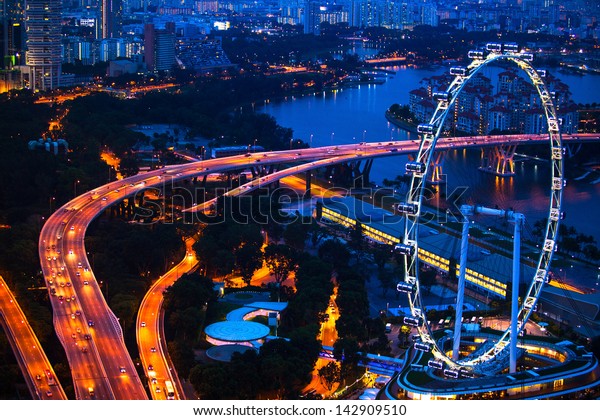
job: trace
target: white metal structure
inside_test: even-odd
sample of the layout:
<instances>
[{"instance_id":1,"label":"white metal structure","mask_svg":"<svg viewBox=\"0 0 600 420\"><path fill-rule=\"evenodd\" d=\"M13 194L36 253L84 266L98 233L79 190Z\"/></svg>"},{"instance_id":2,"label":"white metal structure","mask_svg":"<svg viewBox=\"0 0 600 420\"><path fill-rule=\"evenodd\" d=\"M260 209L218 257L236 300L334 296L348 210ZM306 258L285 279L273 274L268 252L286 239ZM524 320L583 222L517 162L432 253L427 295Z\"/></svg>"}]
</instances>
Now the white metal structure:
<instances>
[{"instance_id":1,"label":"white metal structure","mask_svg":"<svg viewBox=\"0 0 600 420\"><path fill-rule=\"evenodd\" d=\"M405 283L415 285L414 292L408 292L412 325L418 329L422 343L431 343L431 350L436 358L443 361L450 367L470 366L480 374L485 374L486 362L494 360L509 346L511 332L508 328L495 344L472 356L461 360L453 360L436 344L427 321L421 300L418 267L418 232L425 186L433 155L447 115L465 84L480 70L488 64L498 60L506 60L514 62L526 73L540 96L547 120L551 152L552 173L551 177L549 215L544 238L535 274L516 314L518 321L518 328L516 335L522 330L535 306L547 277L555 247L560 217L551 217L561 213L562 192L564 187L563 170L563 150L558 118L553 104L551 95L537 71L532 67L529 61L522 58L522 54L511 45L510 48L488 48L487 54L471 54L475 59L465 68L464 75L458 74L446 91L449 101L439 101L429 124L422 125L428 129L421 130L422 139L415 160L407 165L407 171L410 175L411 181L406 203L417 209L415 213L406 213L406 222L403 242L395 248L405 257Z\"/></svg>"}]
</instances>

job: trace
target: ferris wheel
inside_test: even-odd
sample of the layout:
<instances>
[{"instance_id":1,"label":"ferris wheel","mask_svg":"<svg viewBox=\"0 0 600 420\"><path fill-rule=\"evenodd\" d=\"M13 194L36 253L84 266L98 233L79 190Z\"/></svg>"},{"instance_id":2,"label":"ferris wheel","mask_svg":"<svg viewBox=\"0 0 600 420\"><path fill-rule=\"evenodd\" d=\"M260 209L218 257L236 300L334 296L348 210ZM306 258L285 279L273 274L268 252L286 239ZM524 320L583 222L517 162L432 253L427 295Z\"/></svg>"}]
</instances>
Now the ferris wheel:
<instances>
[{"instance_id":1,"label":"ferris wheel","mask_svg":"<svg viewBox=\"0 0 600 420\"><path fill-rule=\"evenodd\" d=\"M403 242L395 246L396 251L404 256L405 268L405 279L397 285L397 290L408 294L411 316L405 318L405 324L417 329L421 340L414 344L417 350L432 352L434 357L428 364L438 369L448 365L449 376L458 377L458 372L464 372L466 376L473 373L486 374L485 367L510 348L512 362L512 349L516 349L516 340L534 309L543 287L548 278L551 261L555 250L559 224L563 214L561 210L562 193L565 183L563 176L563 151L558 117L552 101L552 96L544 84L545 71L532 68L533 55L528 52L522 52L515 43L488 43L485 50L471 51L467 55L473 61L466 67L452 67L449 74L456 76L446 91L432 94L438 105L429 123L419 125L417 130L422 137L419 150L414 160L406 164L406 170L410 177L410 185L405 202L398 205L397 210L405 216L406 221ZM514 304L511 317L514 321L495 342L476 354L458 359L459 332L453 357L448 356L432 333L421 297L419 278L419 226L422 215L422 202L436 144L443 129L446 118L460 92L472 77L488 64L500 60L511 61L524 71L537 91L544 110L548 128L551 161L550 200L545 234L535 272L526 293L519 304ZM512 267L520 265L520 258L516 257ZM522 218L515 223L522 222Z\"/></svg>"}]
</instances>

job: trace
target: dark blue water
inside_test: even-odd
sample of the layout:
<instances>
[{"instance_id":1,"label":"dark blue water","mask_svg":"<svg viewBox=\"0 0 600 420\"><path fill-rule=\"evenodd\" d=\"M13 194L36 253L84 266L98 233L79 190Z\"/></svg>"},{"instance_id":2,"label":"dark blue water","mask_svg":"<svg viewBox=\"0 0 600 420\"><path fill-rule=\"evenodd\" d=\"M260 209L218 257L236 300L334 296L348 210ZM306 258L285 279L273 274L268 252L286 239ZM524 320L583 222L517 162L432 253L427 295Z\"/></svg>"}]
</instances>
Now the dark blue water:
<instances>
[{"instance_id":1,"label":"dark blue water","mask_svg":"<svg viewBox=\"0 0 600 420\"><path fill-rule=\"evenodd\" d=\"M385 119L384 112L393 103L407 104L409 91L418 87L423 78L443 73L447 69L440 67L430 69L395 67L396 74L389 77L386 83L381 85L363 85L320 94L297 97L289 97L283 100L270 102L256 108L275 117L279 124L294 129L294 136L318 146L334 144L346 144L365 140L369 142L395 140L415 139L416 135L397 129ZM550 171L546 163L530 161L517 164L515 177L502 179L478 170L480 159L479 152L461 150L449 153L444 163L444 171L447 175L449 192L458 186L468 186L466 198L483 205L497 205L502 208L512 207L526 215L530 227L536 220L547 217ZM600 224L597 219L600 202L600 183L594 185L583 181L570 181L564 193L564 209L567 213L566 224L575 226L577 230L591 234L600 240ZM600 75L577 76L555 72L553 73L570 87L575 103L600 103ZM392 179L404 172L405 157L390 157L375 160L370 178L378 184L385 178ZM500 67L483 68L482 73L494 82Z\"/></svg>"}]
</instances>

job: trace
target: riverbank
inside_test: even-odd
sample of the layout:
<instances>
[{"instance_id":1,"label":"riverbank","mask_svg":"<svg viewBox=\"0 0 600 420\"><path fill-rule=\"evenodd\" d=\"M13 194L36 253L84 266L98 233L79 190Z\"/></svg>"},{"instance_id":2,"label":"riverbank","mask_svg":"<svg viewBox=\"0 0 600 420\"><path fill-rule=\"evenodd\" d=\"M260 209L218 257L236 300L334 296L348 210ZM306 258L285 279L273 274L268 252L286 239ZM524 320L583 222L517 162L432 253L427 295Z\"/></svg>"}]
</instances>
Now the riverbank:
<instances>
[{"instance_id":1,"label":"riverbank","mask_svg":"<svg viewBox=\"0 0 600 420\"><path fill-rule=\"evenodd\" d=\"M390 122L390 123L403 130L407 131L411 133L417 133L417 125L397 118L390 113L388 109L385 112L385 116L386 120Z\"/></svg>"}]
</instances>

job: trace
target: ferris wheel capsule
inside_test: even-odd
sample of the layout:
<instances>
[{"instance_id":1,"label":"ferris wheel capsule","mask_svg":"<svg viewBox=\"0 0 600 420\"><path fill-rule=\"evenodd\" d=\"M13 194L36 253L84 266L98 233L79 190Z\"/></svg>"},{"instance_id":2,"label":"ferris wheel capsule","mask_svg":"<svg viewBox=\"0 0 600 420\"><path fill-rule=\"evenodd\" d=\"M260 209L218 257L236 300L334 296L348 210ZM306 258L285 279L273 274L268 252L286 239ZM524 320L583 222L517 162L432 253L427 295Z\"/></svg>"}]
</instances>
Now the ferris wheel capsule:
<instances>
[{"instance_id":1,"label":"ferris wheel capsule","mask_svg":"<svg viewBox=\"0 0 600 420\"><path fill-rule=\"evenodd\" d=\"M504 43L502 46L502 50L507 53L515 53L519 51L519 47L518 44L514 43Z\"/></svg>"},{"instance_id":2,"label":"ferris wheel capsule","mask_svg":"<svg viewBox=\"0 0 600 420\"><path fill-rule=\"evenodd\" d=\"M464 67L454 67L450 68L450 75L457 76L467 76L468 74L468 69Z\"/></svg>"},{"instance_id":3,"label":"ferris wheel capsule","mask_svg":"<svg viewBox=\"0 0 600 420\"><path fill-rule=\"evenodd\" d=\"M428 362L428 366L434 369L439 370L443 369L444 367L444 363L442 360L434 359L430 359Z\"/></svg>"},{"instance_id":4,"label":"ferris wheel capsule","mask_svg":"<svg viewBox=\"0 0 600 420\"><path fill-rule=\"evenodd\" d=\"M435 100L439 101L448 102L450 99L450 94L447 92L435 92L432 94L432 98Z\"/></svg>"},{"instance_id":5,"label":"ferris wheel capsule","mask_svg":"<svg viewBox=\"0 0 600 420\"><path fill-rule=\"evenodd\" d=\"M424 134L433 134L434 132L435 127L433 125L429 124L419 124L417 127L417 133Z\"/></svg>"},{"instance_id":6,"label":"ferris wheel capsule","mask_svg":"<svg viewBox=\"0 0 600 420\"><path fill-rule=\"evenodd\" d=\"M500 43L487 43L486 46L486 50L492 52L501 52L502 50L502 44Z\"/></svg>"},{"instance_id":7,"label":"ferris wheel capsule","mask_svg":"<svg viewBox=\"0 0 600 420\"><path fill-rule=\"evenodd\" d=\"M415 249L413 245L399 244L397 244L394 248L395 251L402 255L407 255L411 256L415 254Z\"/></svg>"},{"instance_id":8,"label":"ferris wheel capsule","mask_svg":"<svg viewBox=\"0 0 600 420\"><path fill-rule=\"evenodd\" d=\"M423 174L425 171L426 167L424 163L420 162L407 162L405 168L407 173L408 172L419 174Z\"/></svg>"},{"instance_id":9,"label":"ferris wheel capsule","mask_svg":"<svg viewBox=\"0 0 600 420\"><path fill-rule=\"evenodd\" d=\"M530 62L534 60L534 55L531 53L522 53L521 52L520 57L522 60Z\"/></svg>"},{"instance_id":10,"label":"ferris wheel capsule","mask_svg":"<svg viewBox=\"0 0 600 420\"><path fill-rule=\"evenodd\" d=\"M410 293L414 293L415 289L416 291L416 286L417 285L404 282L400 282L397 284L397 288L396 288L398 292Z\"/></svg>"},{"instance_id":11,"label":"ferris wheel capsule","mask_svg":"<svg viewBox=\"0 0 600 420\"><path fill-rule=\"evenodd\" d=\"M413 215L417 213L418 211L418 205L414 204L400 203L396 205L396 210L400 213L405 214L409 214Z\"/></svg>"},{"instance_id":12,"label":"ferris wheel capsule","mask_svg":"<svg viewBox=\"0 0 600 420\"><path fill-rule=\"evenodd\" d=\"M485 52L480 50L472 50L468 52L467 56L471 59L484 59L485 57Z\"/></svg>"},{"instance_id":13,"label":"ferris wheel capsule","mask_svg":"<svg viewBox=\"0 0 600 420\"><path fill-rule=\"evenodd\" d=\"M419 342L415 342L413 346L415 350L418 350L426 353L431 351L432 346L428 343Z\"/></svg>"},{"instance_id":14,"label":"ferris wheel capsule","mask_svg":"<svg viewBox=\"0 0 600 420\"><path fill-rule=\"evenodd\" d=\"M406 317L404 317L404 321L403 319L404 324L415 327L418 327L422 325L423 323L422 319L418 318Z\"/></svg>"}]
</instances>

